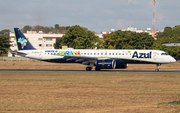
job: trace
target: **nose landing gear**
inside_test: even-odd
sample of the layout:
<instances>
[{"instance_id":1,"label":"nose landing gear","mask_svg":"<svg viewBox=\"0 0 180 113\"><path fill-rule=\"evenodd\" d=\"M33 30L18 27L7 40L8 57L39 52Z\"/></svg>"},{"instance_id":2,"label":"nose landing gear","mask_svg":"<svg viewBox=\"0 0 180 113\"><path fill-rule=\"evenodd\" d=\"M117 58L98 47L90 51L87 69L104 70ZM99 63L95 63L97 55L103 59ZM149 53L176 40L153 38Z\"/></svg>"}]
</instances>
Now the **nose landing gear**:
<instances>
[{"instance_id":1,"label":"nose landing gear","mask_svg":"<svg viewBox=\"0 0 180 113\"><path fill-rule=\"evenodd\" d=\"M162 64L156 64L156 68L155 71L158 72L159 70L159 66Z\"/></svg>"}]
</instances>

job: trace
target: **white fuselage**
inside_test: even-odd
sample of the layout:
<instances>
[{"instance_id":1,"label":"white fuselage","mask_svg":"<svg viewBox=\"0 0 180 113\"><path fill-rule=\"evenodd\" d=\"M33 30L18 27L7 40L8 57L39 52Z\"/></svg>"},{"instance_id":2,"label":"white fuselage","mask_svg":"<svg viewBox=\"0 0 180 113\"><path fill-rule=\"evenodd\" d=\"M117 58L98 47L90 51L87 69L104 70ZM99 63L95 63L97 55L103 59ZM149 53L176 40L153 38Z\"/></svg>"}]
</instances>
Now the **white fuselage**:
<instances>
[{"instance_id":1,"label":"white fuselage","mask_svg":"<svg viewBox=\"0 0 180 113\"><path fill-rule=\"evenodd\" d=\"M119 49L115 50L104 49L100 50L84 49L59 49L57 50L22 50L19 52L27 54L25 57L31 58L39 60L49 61L55 59L68 60L63 58L65 57L63 56L84 56L84 58L89 57L95 57L99 59L97 60L104 59L115 59L115 60L119 59L123 60L127 63L152 63L159 64L172 63L177 61L172 57L164 52L165 51L155 50L123 50Z\"/></svg>"}]
</instances>

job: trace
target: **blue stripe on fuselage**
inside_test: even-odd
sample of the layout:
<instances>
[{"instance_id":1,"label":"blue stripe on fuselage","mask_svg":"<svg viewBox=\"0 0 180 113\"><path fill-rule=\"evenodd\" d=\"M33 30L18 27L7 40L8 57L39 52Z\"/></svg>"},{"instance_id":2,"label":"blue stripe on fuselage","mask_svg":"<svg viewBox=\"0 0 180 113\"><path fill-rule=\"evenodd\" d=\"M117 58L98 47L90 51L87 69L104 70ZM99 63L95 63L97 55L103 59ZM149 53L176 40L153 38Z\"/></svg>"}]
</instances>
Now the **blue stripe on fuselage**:
<instances>
[{"instance_id":1,"label":"blue stripe on fuselage","mask_svg":"<svg viewBox=\"0 0 180 113\"><path fill-rule=\"evenodd\" d=\"M120 64L125 63L129 63L132 64L130 63L137 64L157 64L154 62L142 61L136 60L122 59L115 59L117 64L121 63ZM78 62L74 62L77 61L73 59L68 61L67 62L67 58L62 58L64 59L46 59L41 61L44 61L56 63L82 63L83 61Z\"/></svg>"}]
</instances>

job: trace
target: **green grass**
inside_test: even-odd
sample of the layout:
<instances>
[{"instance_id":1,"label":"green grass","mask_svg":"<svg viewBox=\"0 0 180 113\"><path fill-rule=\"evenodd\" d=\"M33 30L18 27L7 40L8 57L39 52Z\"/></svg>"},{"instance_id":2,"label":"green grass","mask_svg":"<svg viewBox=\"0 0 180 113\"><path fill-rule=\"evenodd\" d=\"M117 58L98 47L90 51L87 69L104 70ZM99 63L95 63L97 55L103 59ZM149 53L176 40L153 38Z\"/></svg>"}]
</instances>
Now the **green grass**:
<instances>
[{"instance_id":1,"label":"green grass","mask_svg":"<svg viewBox=\"0 0 180 113\"><path fill-rule=\"evenodd\" d=\"M172 105L177 106L175 105L180 105L180 101L174 101L170 102L164 104L166 105Z\"/></svg>"}]
</instances>

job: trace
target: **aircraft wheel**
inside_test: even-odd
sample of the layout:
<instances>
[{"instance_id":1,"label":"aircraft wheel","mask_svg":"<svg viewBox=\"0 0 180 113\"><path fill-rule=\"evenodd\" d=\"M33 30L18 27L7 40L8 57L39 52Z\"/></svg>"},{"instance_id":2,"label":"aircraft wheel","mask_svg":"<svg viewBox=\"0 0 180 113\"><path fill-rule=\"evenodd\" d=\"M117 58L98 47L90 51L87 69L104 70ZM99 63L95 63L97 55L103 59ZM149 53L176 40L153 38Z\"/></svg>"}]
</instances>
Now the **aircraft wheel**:
<instances>
[{"instance_id":1,"label":"aircraft wheel","mask_svg":"<svg viewBox=\"0 0 180 113\"><path fill-rule=\"evenodd\" d=\"M90 67L86 67L86 71L91 71L93 69Z\"/></svg>"},{"instance_id":2,"label":"aircraft wheel","mask_svg":"<svg viewBox=\"0 0 180 113\"><path fill-rule=\"evenodd\" d=\"M155 69L156 72L159 72L159 69Z\"/></svg>"},{"instance_id":3,"label":"aircraft wheel","mask_svg":"<svg viewBox=\"0 0 180 113\"><path fill-rule=\"evenodd\" d=\"M96 71L100 71L100 69L96 67L95 69Z\"/></svg>"}]
</instances>

